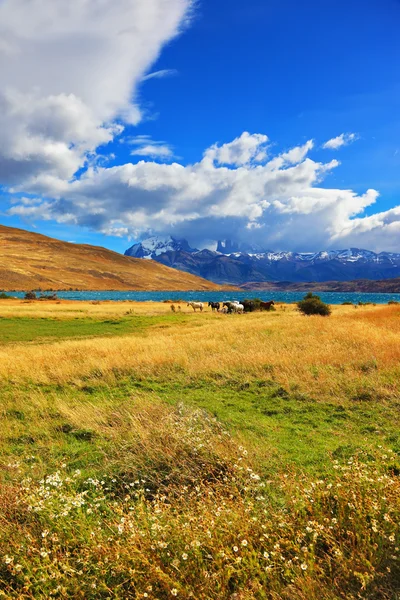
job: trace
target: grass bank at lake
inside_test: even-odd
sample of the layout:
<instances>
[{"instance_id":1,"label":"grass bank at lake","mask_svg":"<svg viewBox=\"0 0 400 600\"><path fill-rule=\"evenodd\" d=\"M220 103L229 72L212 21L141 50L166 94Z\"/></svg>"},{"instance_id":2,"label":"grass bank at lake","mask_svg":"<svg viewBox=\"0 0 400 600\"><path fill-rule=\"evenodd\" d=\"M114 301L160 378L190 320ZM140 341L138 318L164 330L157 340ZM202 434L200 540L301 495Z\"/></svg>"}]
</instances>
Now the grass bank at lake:
<instances>
[{"instance_id":1,"label":"grass bank at lake","mask_svg":"<svg viewBox=\"0 0 400 600\"><path fill-rule=\"evenodd\" d=\"M173 314L169 304L127 303L31 302L0 300L1 479L0 484L0 598L103 598L288 599L314 600L344 598L399 599L400 437L399 426L400 308L336 306L331 317L303 317L291 305L279 305L271 312L224 316L210 311L195 314L184 304Z\"/></svg>"}]
</instances>

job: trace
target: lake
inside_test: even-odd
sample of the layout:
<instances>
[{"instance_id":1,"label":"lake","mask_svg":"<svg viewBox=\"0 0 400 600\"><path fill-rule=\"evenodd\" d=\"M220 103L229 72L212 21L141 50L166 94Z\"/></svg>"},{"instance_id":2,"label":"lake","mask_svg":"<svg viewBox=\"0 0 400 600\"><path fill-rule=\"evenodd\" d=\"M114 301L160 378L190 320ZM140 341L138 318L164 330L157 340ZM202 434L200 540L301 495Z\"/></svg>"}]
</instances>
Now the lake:
<instances>
[{"instance_id":1,"label":"lake","mask_svg":"<svg viewBox=\"0 0 400 600\"><path fill-rule=\"evenodd\" d=\"M265 291L256 290L254 291L248 290L244 292L236 291L232 292L206 291L171 292L131 291L65 291L56 293L60 299L65 299L85 301L150 301L161 302L165 300L175 300L190 301L195 300L205 302L211 301L238 300L256 297L266 300L273 299L278 302L292 303L304 298L305 292ZM400 301L400 294L370 293L314 292L319 295L323 301L329 304L340 304L344 302L351 302L355 304L359 302L367 302L379 304L385 304L391 300ZM20 298L24 298L24 292L7 292L11 295Z\"/></svg>"}]
</instances>

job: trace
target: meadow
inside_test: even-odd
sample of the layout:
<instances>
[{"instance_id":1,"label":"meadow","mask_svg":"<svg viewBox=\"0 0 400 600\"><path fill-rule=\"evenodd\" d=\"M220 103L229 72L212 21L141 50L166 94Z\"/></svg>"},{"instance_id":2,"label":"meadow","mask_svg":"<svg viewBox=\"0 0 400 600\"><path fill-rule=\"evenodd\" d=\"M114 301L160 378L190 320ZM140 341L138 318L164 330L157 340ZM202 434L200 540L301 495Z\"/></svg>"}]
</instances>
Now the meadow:
<instances>
[{"instance_id":1,"label":"meadow","mask_svg":"<svg viewBox=\"0 0 400 600\"><path fill-rule=\"evenodd\" d=\"M195 314L184 304L174 314L168 303L136 303L32 302L0 300L0 474L0 598L109 598L273 600L400 599L400 433L399 428L400 306L334 306L331 317L304 317L291 305L276 305L276 311L227 316L207 311Z\"/></svg>"}]
</instances>

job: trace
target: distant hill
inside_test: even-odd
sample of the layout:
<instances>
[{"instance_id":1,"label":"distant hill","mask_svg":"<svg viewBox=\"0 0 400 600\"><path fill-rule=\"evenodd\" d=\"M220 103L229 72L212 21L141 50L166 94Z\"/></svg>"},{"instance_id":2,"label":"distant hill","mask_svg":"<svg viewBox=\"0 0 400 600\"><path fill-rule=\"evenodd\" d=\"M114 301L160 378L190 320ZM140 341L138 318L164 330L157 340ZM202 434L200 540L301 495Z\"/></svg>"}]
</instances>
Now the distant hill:
<instances>
[{"instance_id":1,"label":"distant hill","mask_svg":"<svg viewBox=\"0 0 400 600\"><path fill-rule=\"evenodd\" d=\"M387 293L400 294L400 278L380 280L372 280L362 279L350 281L306 282L295 283L291 282L249 282L241 286L241 289L246 290L273 291L302 291L307 292L312 291L343 292L380 293Z\"/></svg>"},{"instance_id":2,"label":"distant hill","mask_svg":"<svg viewBox=\"0 0 400 600\"><path fill-rule=\"evenodd\" d=\"M220 284L241 285L253 282L260 284L267 282L303 282L352 281L357 279L380 280L400 277L400 254L385 252L376 253L371 251L357 248L323 251L312 253L277 252L238 245L229 240L218 242L217 252L207 249L197 250L190 247L187 241L169 236L163 238L155 236L136 244L125 253L155 260L161 264L194 274Z\"/></svg>"},{"instance_id":3,"label":"distant hill","mask_svg":"<svg viewBox=\"0 0 400 600\"><path fill-rule=\"evenodd\" d=\"M8 291L14 290L51 289L56 290L67 289L92 290L184 291L191 290L219 290L221 286L191 274L167 267L154 261L127 257L101 247L64 242L35 233L0 225L0 289Z\"/></svg>"}]
</instances>

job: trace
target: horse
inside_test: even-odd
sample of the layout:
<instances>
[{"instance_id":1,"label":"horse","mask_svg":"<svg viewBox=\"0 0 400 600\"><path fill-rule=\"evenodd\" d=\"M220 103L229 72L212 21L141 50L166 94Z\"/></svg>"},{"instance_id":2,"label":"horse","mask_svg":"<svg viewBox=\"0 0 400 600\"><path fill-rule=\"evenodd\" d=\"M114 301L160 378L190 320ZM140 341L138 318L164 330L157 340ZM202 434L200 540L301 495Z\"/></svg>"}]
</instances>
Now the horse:
<instances>
[{"instance_id":1,"label":"horse","mask_svg":"<svg viewBox=\"0 0 400 600\"><path fill-rule=\"evenodd\" d=\"M195 302L191 301L193 302L188 302L187 304L188 308L190 305L193 309L195 313L197 309L199 309L201 313L203 310L203 303L201 302Z\"/></svg>"},{"instance_id":2,"label":"horse","mask_svg":"<svg viewBox=\"0 0 400 600\"><path fill-rule=\"evenodd\" d=\"M244 311L247 312L253 312L255 309L255 305L254 301L249 300L245 300L241 302L244 307Z\"/></svg>"},{"instance_id":3,"label":"horse","mask_svg":"<svg viewBox=\"0 0 400 600\"><path fill-rule=\"evenodd\" d=\"M271 301L265 302L261 301L260 304L260 311L265 310L269 311L271 308L271 306L275 305L275 304L273 300L269 300Z\"/></svg>"},{"instance_id":4,"label":"horse","mask_svg":"<svg viewBox=\"0 0 400 600\"><path fill-rule=\"evenodd\" d=\"M244 310L244 306L242 304L238 303L234 303L232 309L233 307L233 312L239 314L243 314Z\"/></svg>"},{"instance_id":5,"label":"horse","mask_svg":"<svg viewBox=\"0 0 400 600\"><path fill-rule=\"evenodd\" d=\"M242 304L241 304L237 301L228 301L223 303L223 307L226 307L229 314L233 313L232 312L236 313L240 313L244 312L244 308Z\"/></svg>"},{"instance_id":6,"label":"horse","mask_svg":"<svg viewBox=\"0 0 400 600\"><path fill-rule=\"evenodd\" d=\"M233 312L233 307L235 304L234 302L226 301L227 302L223 302L223 307L227 308L227 311L229 314Z\"/></svg>"},{"instance_id":7,"label":"horse","mask_svg":"<svg viewBox=\"0 0 400 600\"><path fill-rule=\"evenodd\" d=\"M228 307L224 306L220 309L219 313L220 312L224 314L227 314L228 312Z\"/></svg>"},{"instance_id":8,"label":"horse","mask_svg":"<svg viewBox=\"0 0 400 600\"><path fill-rule=\"evenodd\" d=\"M211 305L212 311L217 310L217 313L220 309L220 303L218 302L210 302L209 300L208 304L209 308Z\"/></svg>"}]
</instances>

